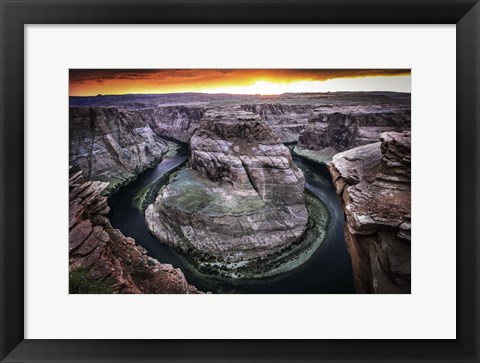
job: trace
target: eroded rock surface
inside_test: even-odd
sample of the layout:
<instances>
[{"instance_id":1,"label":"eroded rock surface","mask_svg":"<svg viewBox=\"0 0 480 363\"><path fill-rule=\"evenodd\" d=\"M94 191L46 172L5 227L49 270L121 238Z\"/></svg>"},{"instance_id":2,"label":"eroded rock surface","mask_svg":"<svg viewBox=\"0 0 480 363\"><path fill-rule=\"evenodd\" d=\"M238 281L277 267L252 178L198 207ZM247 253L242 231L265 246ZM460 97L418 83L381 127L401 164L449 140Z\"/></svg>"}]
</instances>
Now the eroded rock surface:
<instances>
[{"instance_id":1,"label":"eroded rock surface","mask_svg":"<svg viewBox=\"0 0 480 363\"><path fill-rule=\"evenodd\" d=\"M138 174L159 162L168 149L167 144L153 132L147 122L138 111L113 108L70 108L69 112L70 122L70 137L69 150L70 164L83 171L86 179L108 182L108 189L115 189L135 178Z\"/></svg>"},{"instance_id":2,"label":"eroded rock surface","mask_svg":"<svg viewBox=\"0 0 480 363\"><path fill-rule=\"evenodd\" d=\"M341 199L346 217L345 233L347 245L352 259L356 289L361 293L410 293L411 255L411 241L410 237L411 223L411 132L388 132L381 134L379 142L358 147L335 155L328 167L333 178L337 193Z\"/></svg>"},{"instance_id":3,"label":"eroded rock surface","mask_svg":"<svg viewBox=\"0 0 480 363\"><path fill-rule=\"evenodd\" d=\"M381 133L386 132L394 131L398 132L410 130L410 109L403 107L392 107L389 109L386 105L382 111L375 110L375 107L364 108L360 108L345 107L341 109L333 109L328 112L322 112L311 118L300 134L298 144L296 148L297 153L304 156L309 156L317 161L330 161L333 156L339 152L344 151L359 146L377 142Z\"/></svg>"},{"instance_id":4,"label":"eroded rock surface","mask_svg":"<svg viewBox=\"0 0 480 363\"><path fill-rule=\"evenodd\" d=\"M162 264L147 255L145 250L136 244L132 238L126 237L117 229L112 227L106 215L109 210L106 197L101 194L107 187L108 183L96 181L86 181L81 171L73 172L71 167L69 183L69 259L71 272L81 269L86 271L87 276L90 281L108 281L113 293L197 293L195 286L189 285L180 269L176 269L167 264Z\"/></svg>"},{"instance_id":5,"label":"eroded rock surface","mask_svg":"<svg viewBox=\"0 0 480 363\"><path fill-rule=\"evenodd\" d=\"M190 167L178 172L166 187L162 188L155 202L146 209L145 215L148 228L159 240L188 254L226 261L245 261L269 255L279 251L297 241L304 233L308 218L304 200L304 174L294 165L289 151L257 114L245 111L238 107L212 109L207 111L191 139Z\"/></svg>"},{"instance_id":6,"label":"eroded rock surface","mask_svg":"<svg viewBox=\"0 0 480 363\"><path fill-rule=\"evenodd\" d=\"M308 121L316 112L316 104L293 104L271 103L260 103L258 104L253 104L241 105L242 109L250 112L257 113L267 125L271 127L274 132L283 143L293 143L298 141L299 135Z\"/></svg>"},{"instance_id":7,"label":"eroded rock surface","mask_svg":"<svg viewBox=\"0 0 480 363\"><path fill-rule=\"evenodd\" d=\"M372 121L375 117L371 115L383 112L388 119L387 113L400 114L405 113L409 129L410 94L387 92L330 92L326 93L288 93L280 95L240 95L218 94L187 93L148 95L118 95L87 97L70 97L70 107L87 106L95 108L104 108L117 109L121 113L126 110L142 119L144 124L148 124L155 133L161 137L187 143L197 127L206 110L216 107L223 107L227 104L240 107L245 111L256 113L270 127L283 143L294 143L298 141L302 131L306 126L306 130L300 141L299 147L321 155L325 154L329 160L334 153L345 150L337 147L335 142L327 147L316 144L325 125L329 121L324 118L335 113L354 115L369 114L369 125L362 125L357 141L348 143L350 148L364 144L366 139L377 141L379 133L386 131L400 131L404 128L379 129L377 133L364 127L391 126ZM329 134L334 133L342 139L341 132L333 132L334 126ZM331 151L328 147L336 149Z\"/></svg>"},{"instance_id":8,"label":"eroded rock surface","mask_svg":"<svg viewBox=\"0 0 480 363\"><path fill-rule=\"evenodd\" d=\"M164 138L182 142L188 144L205 111L205 107L201 106L178 105L174 106L161 106L151 109L141 110L139 111L157 135Z\"/></svg>"}]
</instances>

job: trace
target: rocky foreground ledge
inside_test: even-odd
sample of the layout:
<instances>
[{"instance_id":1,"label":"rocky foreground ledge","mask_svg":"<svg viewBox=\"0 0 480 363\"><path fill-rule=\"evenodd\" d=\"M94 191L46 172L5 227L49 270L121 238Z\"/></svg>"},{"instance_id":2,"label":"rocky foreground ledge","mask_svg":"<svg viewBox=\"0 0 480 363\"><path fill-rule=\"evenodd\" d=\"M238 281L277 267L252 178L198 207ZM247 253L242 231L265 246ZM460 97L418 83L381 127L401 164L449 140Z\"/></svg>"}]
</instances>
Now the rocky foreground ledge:
<instances>
[{"instance_id":1,"label":"rocky foreground ledge","mask_svg":"<svg viewBox=\"0 0 480 363\"><path fill-rule=\"evenodd\" d=\"M206 112L198 128L191 139L191 154L188 167L175 174L168 185L161 189L157 198L145 211L146 222L149 229L160 241L202 261L242 263L274 254L298 241L304 234L308 219L308 214L305 204L303 173L294 164L288 149L258 115L244 110L238 107L212 109Z\"/></svg>"},{"instance_id":2,"label":"rocky foreground ledge","mask_svg":"<svg viewBox=\"0 0 480 363\"><path fill-rule=\"evenodd\" d=\"M411 237L411 132L387 132L380 135L381 142L362 146L335 155L328 166L346 216L345 235L347 244L352 260L356 290L360 293L411 293Z\"/></svg>"},{"instance_id":3,"label":"rocky foreground ledge","mask_svg":"<svg viewBox=\"0 0 480 363\"><path fill-rule=\"evenodd\" d=\"M199 293L195 286L189 285L180 269L176 269L167 264L161 264L156 260L146 255L146 251L135 243L133 239L125 236L117 229L112 227L106 215L109 210L106 197L101 194L107 188L108 183L96 181L86 181L81 170L75 173L71 167L69 183L69 235L70 291L76 293L147 293L151 294L168 293L182 294Z\"/></svg>"}]
</instances>

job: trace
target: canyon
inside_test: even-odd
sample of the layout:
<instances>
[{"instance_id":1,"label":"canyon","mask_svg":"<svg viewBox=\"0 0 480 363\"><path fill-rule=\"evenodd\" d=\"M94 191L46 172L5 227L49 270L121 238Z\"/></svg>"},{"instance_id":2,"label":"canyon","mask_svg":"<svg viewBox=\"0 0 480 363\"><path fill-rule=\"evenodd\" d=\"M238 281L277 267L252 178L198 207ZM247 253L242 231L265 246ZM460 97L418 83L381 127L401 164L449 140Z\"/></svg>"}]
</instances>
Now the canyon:
<instances>
[{"instance_id":1,"label":"canyon","mask_svg":"<svg viewBox=\"0 0 480 363\"><path fill-rule=\"evenodd\" d=\"M82 169L87 177L120 185L128 183L132 177L159 161L166 150L165 139L188 144L207 109L228 106L237 106L245 111L257 114L271 128L283 144L296 144L295 153L319 161L329 161L335 153L357 146L376 141L381 132L410 130L410 95L390 92L357 93L341 92L342 93L284 94L279 96L186 94L158 95L133 95L82 97L70 97L70 163Z\"/></svg>"},{"instance_id":2,"label":"canyon","mask_svg":"<svg viewBox=\"0 0 480 363\"><path fill-rule=\"evenodd\" d=\"M141 191L145 224L158 241L173 248L189 259L193 266L204 274L212 273L230 278L259 278L287 271L300 266L286 261L310 249L309 257L328 236L334 213L325 201L311 195L305 182L308 169L301 171L291 156L312 162L311 171L327 166L345 217L345 240L351 260L356 291L360 293L410 293L410 94L387 92L340 92L325 93L286 94L275 96L210 94L131 95L84 97L70 97L70 166L76 173L71 181L70 212L75 211L70 241L73 246L70 256L70 271L85 269L92 279L114 281L115 293L195 293L199 290L188 283L182 271L152 258L131 238L111 226L108 217L108 198L163 160L178 147L188 148L188 163L171 171L162 180Z\"/></svg>"}]
</instances>

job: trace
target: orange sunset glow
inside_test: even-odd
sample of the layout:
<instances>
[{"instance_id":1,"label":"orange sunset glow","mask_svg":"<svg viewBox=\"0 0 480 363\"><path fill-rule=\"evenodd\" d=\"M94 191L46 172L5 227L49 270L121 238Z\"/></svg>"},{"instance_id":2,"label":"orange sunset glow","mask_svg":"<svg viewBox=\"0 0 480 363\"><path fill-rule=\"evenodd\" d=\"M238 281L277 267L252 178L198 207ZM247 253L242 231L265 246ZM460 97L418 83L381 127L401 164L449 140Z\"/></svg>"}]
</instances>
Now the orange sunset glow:
<instances>
[{"instance_id":1,"label":"orange sunset glow","mask_svg":"<svg viewBox=\"0 0 480 363\"><path fill-rule=\"evenodd\" d=\"M409 69L164 69L160 70L146 69L70 69L70 75L69 92L71 96L86 96L124 94L150 94L192 92L271 95L292 92L325 92L348 91L388 91L411 92L411 73Z\"/></svg>"}]
</instances>

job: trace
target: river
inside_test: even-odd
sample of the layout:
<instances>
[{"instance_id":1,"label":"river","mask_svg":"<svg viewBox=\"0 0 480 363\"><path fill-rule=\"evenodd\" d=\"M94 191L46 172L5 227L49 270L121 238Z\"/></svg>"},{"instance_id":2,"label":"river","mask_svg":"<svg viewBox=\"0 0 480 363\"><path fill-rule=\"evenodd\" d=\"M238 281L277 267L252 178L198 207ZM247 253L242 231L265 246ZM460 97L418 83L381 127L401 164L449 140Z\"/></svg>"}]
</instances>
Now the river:
<instances>
[{"instance_id":1,"label":"river","mask_svg":"<svg viewBox=\"0 0 480 363\"><path fill-rule=\"evenodd\" d=\"M329 211L331 218L330 226L324 241L308 261L293 270L271 278L252 280L228 280L200 274L192 268L186 259L173 249L159 242L146 228L144 217L134 202L134 197L144 188L173 169L178 167L187 161L188 156L184 154L180 154L173 156L165 157L157 166L144 172L135 180L121 188L108 199L111 210L108 216L113 227L122 231L124 235L135 239L137 243L145 248L149 255L161 262L170 264L181 269L189 282L201 290L216 293L265 293L342 294L354 292L351 261L345 245L343 228L344 224L344 217L329 174L326 166L316 164L304 159L294 157L294 162L304 171L306 182L306 188L323 201Z\"/></svg>"}]
</instances>

